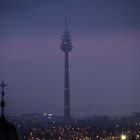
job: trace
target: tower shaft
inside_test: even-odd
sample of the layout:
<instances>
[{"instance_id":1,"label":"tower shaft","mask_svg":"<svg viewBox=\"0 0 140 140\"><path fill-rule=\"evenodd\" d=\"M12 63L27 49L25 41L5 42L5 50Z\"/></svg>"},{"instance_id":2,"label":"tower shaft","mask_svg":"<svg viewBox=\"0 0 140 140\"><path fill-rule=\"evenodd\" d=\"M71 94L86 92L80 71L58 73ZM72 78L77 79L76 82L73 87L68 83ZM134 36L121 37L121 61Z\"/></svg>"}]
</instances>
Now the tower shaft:
<instances>
[{"instance_id":1,"label":"tower shaft","mask_svg":"<svg viewBox=\"0 0 140 140\"><path fill-rule=\"evenodd\" d=\"M64 84L65 89L64 94L65 94L64 97L64 117L66 122L70 120L70 92L69 77L69 57L68 52L65 52L65 86Z\"/></svg>"}]
</instances>

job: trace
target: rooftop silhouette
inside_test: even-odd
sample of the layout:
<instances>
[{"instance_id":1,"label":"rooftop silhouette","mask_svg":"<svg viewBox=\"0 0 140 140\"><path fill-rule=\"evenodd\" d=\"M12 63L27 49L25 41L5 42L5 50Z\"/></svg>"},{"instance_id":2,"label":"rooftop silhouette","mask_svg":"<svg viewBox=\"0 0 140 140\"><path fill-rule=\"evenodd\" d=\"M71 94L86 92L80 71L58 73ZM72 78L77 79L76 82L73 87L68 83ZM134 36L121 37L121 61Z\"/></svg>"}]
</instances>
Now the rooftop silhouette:
<instances>
[{"instance_id":1,"label":"rooftop silhouette","mask_svg":"<svg viewBox=\"0 0 140 140\"><path fill-rule=\"evenodd\" d=\"M1 94L2 94L2 98L1 105L2 111L0 121L0 140L18 140L18 136L16 130L16 128L6 120L4 113L5 102L4 99L4 93L5 95L4 87L7 86L4 82L3 80L1 84L2 85L0 85L2 89Z\"/></svg>"}]
</instances>

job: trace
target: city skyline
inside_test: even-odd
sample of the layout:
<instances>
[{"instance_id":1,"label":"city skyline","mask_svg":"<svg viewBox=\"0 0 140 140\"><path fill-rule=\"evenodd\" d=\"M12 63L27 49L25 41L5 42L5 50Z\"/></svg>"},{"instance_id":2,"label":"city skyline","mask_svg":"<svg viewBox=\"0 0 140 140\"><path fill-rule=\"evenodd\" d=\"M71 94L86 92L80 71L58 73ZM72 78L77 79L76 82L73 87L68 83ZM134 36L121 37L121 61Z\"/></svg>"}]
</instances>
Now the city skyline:
<instances>
[{"instance_id":1,"label":"city skyline","mask_svg":"<svg viewBox=\"0 0 140 140\"><path fill-rule=\"evenodd\" d=\"M139 16L140 10L139 8L140 2L136 0L132 1L123 1L119 0L114 2L107 0L107 2L91 1L66 1L62 0L58 1L30 1L30 2L26 0L21 2L17 1L13 2L0 2L0 31L0 63L1 67L0 80L4 80L8 86L5 91L6 101L6 106L7 114L20 114L36 112L40 113L47 112L63 115L63 102L64 96L63 91L63 54L59 49L60 44L61 34L64 29L64 20L65 12L68 12L69 22L69 30L72 35L74 48L70 55L71 59L70 63L71 67L70 79L71 91L71 105L72 115L77 116L78 112L82 115L86 115L89 116L97 114L108 114L110 115L118 113L123 114L129 114L133 112L140 111L140 105L139 101L140 95L140 73L140 20Z\"/></svg>"}]
</instances>

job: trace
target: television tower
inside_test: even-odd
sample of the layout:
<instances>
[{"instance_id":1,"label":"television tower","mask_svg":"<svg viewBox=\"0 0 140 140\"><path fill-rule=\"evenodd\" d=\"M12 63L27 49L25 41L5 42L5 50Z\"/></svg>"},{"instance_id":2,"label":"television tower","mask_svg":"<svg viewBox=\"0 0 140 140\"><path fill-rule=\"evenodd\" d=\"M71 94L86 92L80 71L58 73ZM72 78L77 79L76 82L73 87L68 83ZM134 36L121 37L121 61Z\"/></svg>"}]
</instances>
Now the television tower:
<instances>
[{"instance_id":1,"label":"television tower","mask_svg":"<svg viewBox=\"0 0 140 140\"><path fill-rule=\"evenodd\" d=\"M72 45L70 35L68 31L68 27L67 14L65 17L65 30L62 37L61 44L60 49L61 47L61 49L64 53L64 61L65 59L64 68L64 72L65 70L64 75L64 116L65 122L69 122L70 120L71 115L69 114L71 114L70 111L70 91L69 76L69 53L72 49Z\"/></svg>"}]
</instances>

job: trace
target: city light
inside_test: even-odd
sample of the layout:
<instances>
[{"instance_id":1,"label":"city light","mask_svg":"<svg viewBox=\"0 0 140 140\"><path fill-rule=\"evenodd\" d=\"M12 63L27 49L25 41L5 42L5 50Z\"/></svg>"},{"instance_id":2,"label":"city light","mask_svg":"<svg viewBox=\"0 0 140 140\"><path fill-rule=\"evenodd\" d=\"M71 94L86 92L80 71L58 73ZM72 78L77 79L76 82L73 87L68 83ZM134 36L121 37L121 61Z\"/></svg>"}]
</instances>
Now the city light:
<instances>
[{"instance_id":1,"label":"city light","mask_svg":"<svg viewBox=\"0 0 140 140\"><path fill-rule=\"evenodd\" d=\"M126 140L127 139L126 135L122 134L121 136L121 140Z\"/></svg>"}]
</instances>

